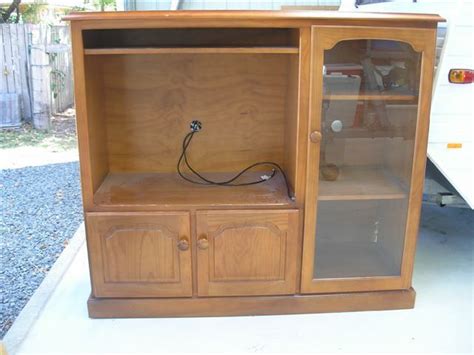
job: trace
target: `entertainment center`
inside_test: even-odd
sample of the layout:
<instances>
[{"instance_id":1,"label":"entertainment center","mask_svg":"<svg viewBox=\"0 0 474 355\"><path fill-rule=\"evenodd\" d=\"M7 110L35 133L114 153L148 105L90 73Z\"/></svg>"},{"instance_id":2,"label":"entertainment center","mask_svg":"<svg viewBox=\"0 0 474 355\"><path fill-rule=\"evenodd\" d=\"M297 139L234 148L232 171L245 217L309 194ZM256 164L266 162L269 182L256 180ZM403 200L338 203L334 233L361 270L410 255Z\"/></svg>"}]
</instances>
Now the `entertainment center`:
<instances>
[{"instance_id":1,"label":"entertainment center","mask_svg":"<svg viewBox=\"0 0 474 355\"><path fill-rule=\"evenodd\" d=\"M81 177L92 290L88 305L91 318L278 314L412 308L416 297L411 283L422 196L436 41L436 27L441 18L435 15L372 14L310 11L159 11L155 12L73 13L65 18L71 22Z\"/></svg>"}]
</instances>

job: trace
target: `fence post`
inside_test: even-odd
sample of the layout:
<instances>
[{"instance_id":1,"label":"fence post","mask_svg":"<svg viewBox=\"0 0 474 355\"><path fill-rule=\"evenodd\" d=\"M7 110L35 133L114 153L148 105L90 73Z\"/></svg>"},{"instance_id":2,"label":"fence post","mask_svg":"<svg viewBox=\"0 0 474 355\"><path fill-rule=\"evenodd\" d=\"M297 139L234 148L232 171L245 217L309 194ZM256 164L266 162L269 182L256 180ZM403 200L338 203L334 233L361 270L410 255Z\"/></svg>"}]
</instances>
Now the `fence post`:
<instances>
[{"instance_id":1,"label":"fence post","mask_svg":"<svg viewBox=\"0 0 474 355\"><path fill-rule=\"evenodd\" d=\"M50 69L49 56L46 52L46 47L48 36L48 28L44 25L35 25L31 27L31 51L30 60L32 80L33 112L33 125L36 129L47 130L50 128L51 105L50 82Z\"/></svg>"}]
</instances>

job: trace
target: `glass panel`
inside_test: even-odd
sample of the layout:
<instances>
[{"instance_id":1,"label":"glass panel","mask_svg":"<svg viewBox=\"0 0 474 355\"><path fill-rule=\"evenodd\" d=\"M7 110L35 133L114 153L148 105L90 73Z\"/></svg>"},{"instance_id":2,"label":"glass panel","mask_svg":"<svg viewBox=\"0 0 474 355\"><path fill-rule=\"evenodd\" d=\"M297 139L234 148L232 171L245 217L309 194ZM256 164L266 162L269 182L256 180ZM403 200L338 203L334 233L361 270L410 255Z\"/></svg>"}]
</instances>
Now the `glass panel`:
<instances>
[{"instance_id":1,"label":"glass panel","mask_svg":"<svg viewBox=\"0 0 474 355\"><path fill-rule=\"evenodd\" d=\"M342 42L324 53L324 74L322 116L321 128L322 132L315 259L314 279L400 275L405 229L417 114L418 91L421 57L407 44L395 41L375 40L352 40Z\"/></svg>"}]
</instances>

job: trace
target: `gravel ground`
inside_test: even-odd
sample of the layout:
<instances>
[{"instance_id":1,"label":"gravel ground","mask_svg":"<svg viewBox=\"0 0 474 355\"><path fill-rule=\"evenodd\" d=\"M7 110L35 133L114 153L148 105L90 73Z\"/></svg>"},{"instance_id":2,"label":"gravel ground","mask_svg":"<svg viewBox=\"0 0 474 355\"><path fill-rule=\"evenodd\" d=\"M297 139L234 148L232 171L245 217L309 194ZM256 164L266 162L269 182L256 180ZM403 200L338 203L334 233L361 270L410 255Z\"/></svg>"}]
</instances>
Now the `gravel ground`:
<instances>
[{"instance_id":1,"label":"gravel ground","mask_svg":"<svg viewBox=\"0 0 474 355\"><path fill-rule=\"evenodd\" d=\"M63 163L13 169L0 169L0 258L0 339L5 334L21 310L39 285L82 221L82 204L80 190L79 168L77 162Z\"/></svg>"}]
</instances>

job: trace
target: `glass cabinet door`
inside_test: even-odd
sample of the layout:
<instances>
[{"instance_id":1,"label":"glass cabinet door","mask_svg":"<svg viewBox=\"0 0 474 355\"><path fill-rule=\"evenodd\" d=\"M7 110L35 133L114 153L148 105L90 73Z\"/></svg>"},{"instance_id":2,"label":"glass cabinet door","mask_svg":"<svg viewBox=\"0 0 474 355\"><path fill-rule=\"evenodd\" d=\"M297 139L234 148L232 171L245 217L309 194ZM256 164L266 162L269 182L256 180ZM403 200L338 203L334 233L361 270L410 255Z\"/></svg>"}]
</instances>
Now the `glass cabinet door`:
<instances>
[{"instance_id":1,"label":"glass cabinet door","mask_svg":"<svg viewBox=\"0 0 474 355\"><path fill-rule=\"evenodd\" d=\"M313 179L307 183L317 187L311 190L315 195L313 215L306 217L313 222L304 224L307 229L309 224L312 243L308 243L305 236L305 249L304 253L303 278L311 278L301 290L326 292L402 288L402 270L415 148L422 63L422 55L409 44L401 40L373 39L341 40L329 48L321 48L314 63L318 64L323 75L312 83L319 85L319 99L312 103L312 110L317 110L316 130L311 133L311 140L318 145L317 155L307 168L318 170L308 175Z\"/></svg>"}]
</instances>

